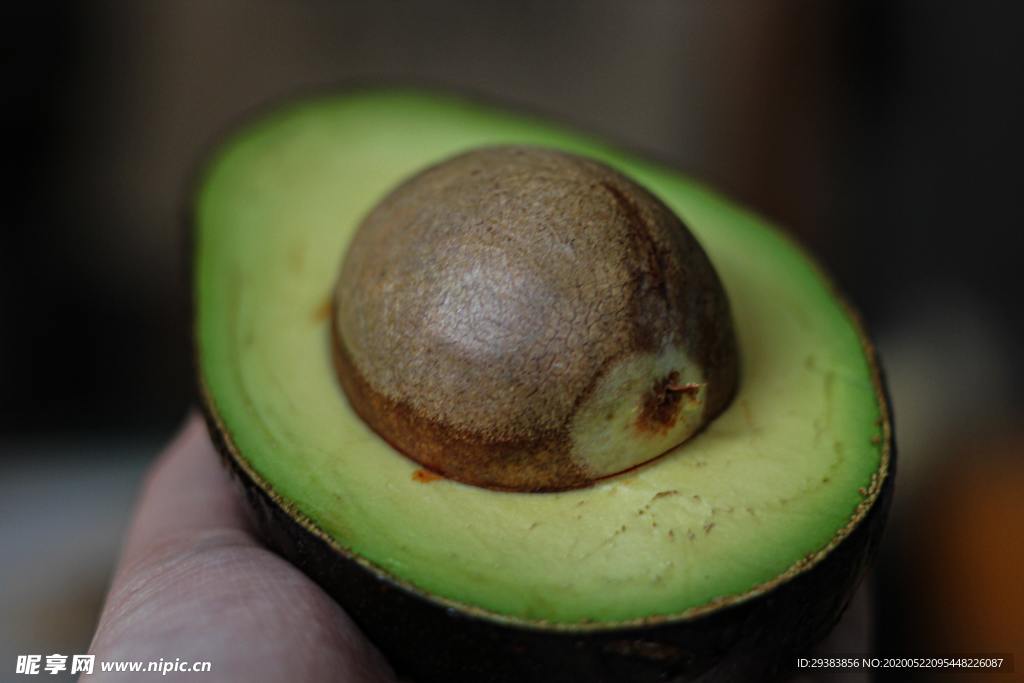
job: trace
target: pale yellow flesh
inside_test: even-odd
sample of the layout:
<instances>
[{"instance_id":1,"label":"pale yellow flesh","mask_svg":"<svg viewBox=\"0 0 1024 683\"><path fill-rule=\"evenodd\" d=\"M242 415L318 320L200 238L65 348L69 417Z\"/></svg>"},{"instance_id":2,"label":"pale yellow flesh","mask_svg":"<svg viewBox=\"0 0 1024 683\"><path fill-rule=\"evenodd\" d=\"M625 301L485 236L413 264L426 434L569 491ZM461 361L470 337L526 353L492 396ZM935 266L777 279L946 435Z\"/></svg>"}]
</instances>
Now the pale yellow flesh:
<instances>
[{"instance_id":1,"label":"pale yellow flesh","mask_svg":"<svg viewBox=\"0 0 1024 683\"><path fill-rule=\"evenodd\" d=\"M403 92L354 94L286 109L234 138L206 174L197 203L197 287L199 364L215 412L250 469L337 543L383 571L432 595L514 618L561 622L614 622L682 612L725 596L746 593L829 544L855 513L881 464L881 407L857 330L810 262L761 220L682 178L555 127L453 100ZM731 299L742 360L740 388L734 403L703 432L653 463L581 490L552 494L499 493L442 480L424 483L413 477L418 467L379 439L354 415L334 378L325 309L347 240L365 213L398 182L424 166L467 148L499 142L547 145L600 158L648 187L683 218L707 250Z\"/></svg>"}]
</instances>

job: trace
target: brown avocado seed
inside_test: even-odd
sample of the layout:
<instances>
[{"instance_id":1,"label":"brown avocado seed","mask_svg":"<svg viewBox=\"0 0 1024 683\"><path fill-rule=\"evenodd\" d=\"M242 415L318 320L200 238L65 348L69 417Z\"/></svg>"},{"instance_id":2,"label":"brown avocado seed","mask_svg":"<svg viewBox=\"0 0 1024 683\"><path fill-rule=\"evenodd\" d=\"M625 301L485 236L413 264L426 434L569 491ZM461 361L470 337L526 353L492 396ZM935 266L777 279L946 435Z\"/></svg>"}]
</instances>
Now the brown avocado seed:
<instances>
[{"instance_id":1,"label":"brown avocado seed","mask_svg":"<svg viewBox=\"0 0 1024 683\"><path fill-rule=\"evenodd\" d=\"M639 185L603 164L559 151L525 147L494 147L467 152L419 172L385 197L362 222L348 249L334 293L333 346L337 375L354 411L383 438L412 459L444 476L474 485L522 491L558 490L583 486L651 460L693 436L728 404L737 383L737 352L728 302L720 281L701 246L669 208Z\"/></svg>"}]
</instances>

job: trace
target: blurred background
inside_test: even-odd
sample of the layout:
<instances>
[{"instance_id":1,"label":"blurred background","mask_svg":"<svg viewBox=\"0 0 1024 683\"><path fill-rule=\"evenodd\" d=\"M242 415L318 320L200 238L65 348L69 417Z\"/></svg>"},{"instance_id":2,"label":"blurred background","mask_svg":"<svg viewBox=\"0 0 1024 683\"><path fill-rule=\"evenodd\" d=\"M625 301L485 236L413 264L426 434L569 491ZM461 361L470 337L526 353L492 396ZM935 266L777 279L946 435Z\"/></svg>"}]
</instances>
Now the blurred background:
<instances>
[{"instance_id":1,"label":"blurred background","mask_svg":"<svg viewBox=\"0 0 1024 683\"><path fill-rule=\"evenodd\" d=\"M3 173L0 187L0 675L10 677L16 653L86 652L139 476L188 411L191 399L184 222L190 175L218 134L253 108L304 90L345 82L410 81L450 86L553 117L677 166L786 226L818 256L861 310L879 343L893 394L901 461L892 521L875 575L876 653L906 656L982 652L1024 654L1024 363L1019 279L1024 211L1020 169L1024 151L1024 4L1003 2L642 1L594 0L500 3L447 0L435 2L97 1L86 3L12 3L1 10ZM892 680L931 680L919 672L897 671Z\"/></svg>"}]
</instances>

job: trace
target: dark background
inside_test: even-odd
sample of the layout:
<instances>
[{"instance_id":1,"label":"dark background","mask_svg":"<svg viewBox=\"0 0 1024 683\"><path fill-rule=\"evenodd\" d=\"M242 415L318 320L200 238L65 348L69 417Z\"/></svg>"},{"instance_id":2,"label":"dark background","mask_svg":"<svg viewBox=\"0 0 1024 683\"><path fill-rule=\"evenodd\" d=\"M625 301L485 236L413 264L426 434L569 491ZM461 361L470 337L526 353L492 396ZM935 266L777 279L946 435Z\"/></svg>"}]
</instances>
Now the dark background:
<instances>
[{"instance_id":1,"label":"dark background","mask_svg":"<svg viewBox=\"0 0 1024 683\"><path fill-rule=\"evenodd\" d=\"M1024 596L1015 570L1024 559L1021 496L1006 494L1024 480L1022 317L1019 312L1024 136L1024 4L1004 2L705 2L590 0L493 4L470 2L123 2L13 4L1 11L3 174L0 190L0 479L2 548L39 544L33 523L52 518L45 541L60 544L71 518L96 515L91 568L75 571L76 560L26 550L0 580L60 564L77 582L50 571L64 592L33 588L51 597L42 617L31 600L2 597L11 635L24 639L58 631L67 648L84 652L137 474L186 414L191 398L185 232L190 174L219 133L251 109L297 92L348 81L398 80L448 85L557 118L677 166L787 226L826 264L874 331L890 376L902 460L894 519L876 576L877 652L905 655L1024 649Z\"/></svg>"}]
</instances>

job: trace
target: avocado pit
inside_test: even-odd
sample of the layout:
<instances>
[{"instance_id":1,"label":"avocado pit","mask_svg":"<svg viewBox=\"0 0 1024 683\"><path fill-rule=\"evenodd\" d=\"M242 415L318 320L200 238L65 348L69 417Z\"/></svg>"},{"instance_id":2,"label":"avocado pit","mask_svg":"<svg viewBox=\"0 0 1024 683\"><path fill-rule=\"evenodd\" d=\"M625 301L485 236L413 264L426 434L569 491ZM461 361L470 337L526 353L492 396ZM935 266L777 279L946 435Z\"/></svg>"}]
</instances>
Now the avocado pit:
<instances>
[{"instance_id":1,"label":"avocado pit","mask_svg":"<svg viewBox=\"0 0 1024 683\"><path fill-rule=\"evenodd\" d=\"M479 486L520 491L550 491L580 487L647 462L689 439L725 408L737 388L737 352L728 302L720 281L701 246L667 206L633 181L599 162L561 152L528 146L473 149L420 172L393 190L365 217L348 248L334 291L331 329L336 373L350 404L363 421L402 453L442 476Z\"/></svg>"}]
</instances>

